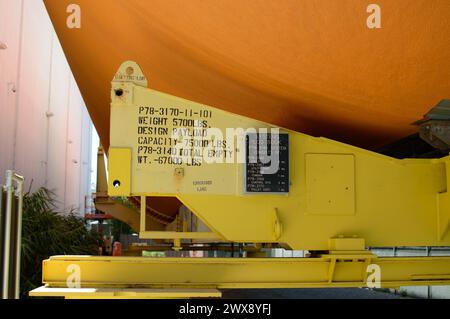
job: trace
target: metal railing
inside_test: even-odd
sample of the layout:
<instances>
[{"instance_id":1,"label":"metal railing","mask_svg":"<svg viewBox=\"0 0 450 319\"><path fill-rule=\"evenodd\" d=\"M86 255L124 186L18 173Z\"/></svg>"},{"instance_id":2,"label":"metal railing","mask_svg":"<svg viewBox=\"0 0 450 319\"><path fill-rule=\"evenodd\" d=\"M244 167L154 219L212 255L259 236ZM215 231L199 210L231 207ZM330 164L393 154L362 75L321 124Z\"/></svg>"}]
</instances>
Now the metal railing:
<instances>
[{"instance_id":1,"label":"metal railing","mask_svg":"<svg viewBox=\"0 0 450 319\"><path fill-rule=\"evenodd\" d=\"M22 226L23 194L23 186L24 178L10 170L6 172L6 181L5 185L1 187L0 206L0 273L2 277L2 281L0 291L2 299L19 299L20 295L20 274L21 252Z\"/></svg>"}]
</instances>

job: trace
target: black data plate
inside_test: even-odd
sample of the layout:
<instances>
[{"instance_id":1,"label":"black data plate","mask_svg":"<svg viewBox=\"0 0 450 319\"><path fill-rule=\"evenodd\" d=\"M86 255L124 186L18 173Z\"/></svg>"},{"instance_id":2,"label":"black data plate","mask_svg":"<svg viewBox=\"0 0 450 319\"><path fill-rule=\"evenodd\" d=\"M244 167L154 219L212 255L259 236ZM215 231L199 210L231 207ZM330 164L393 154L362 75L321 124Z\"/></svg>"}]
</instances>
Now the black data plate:
<instances>
[{"instance_id":1,"label":"black data plate","mask_svg":"<svg viewBox=\"0 0 450 319\"><path fill-rule=\"evenodd\" d=\"M289 193L289 136L286 132L278 134L278 144L271 134L267 134L264 140L262 133L249 133L246 137L246 153L245 176L245 191L248 193ZM273 162L263 163L260 153L265 154L270 158L273 151L278 154L278 166L275 161L271 174L261 172L262 167L269 168Z\"/></svg>"}]
</instances>

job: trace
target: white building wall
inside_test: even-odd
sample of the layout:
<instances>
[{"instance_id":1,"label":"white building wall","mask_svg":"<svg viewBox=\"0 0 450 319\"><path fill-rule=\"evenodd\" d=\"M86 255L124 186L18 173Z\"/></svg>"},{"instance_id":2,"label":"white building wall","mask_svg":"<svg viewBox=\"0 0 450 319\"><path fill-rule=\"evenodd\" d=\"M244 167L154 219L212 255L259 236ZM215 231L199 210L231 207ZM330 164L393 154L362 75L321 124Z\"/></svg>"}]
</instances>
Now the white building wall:
<instances>
[{"instance_id":1,"label":"white building wall","mask_svg":"<svg viewBox=\"0 0 450 319\"><path fill-rule=\"evenodd\" d=\"M13 169L25 176L27 189L34 191L43 185L55 192L59 210L64 211L76 209L84 213L85 197L89 195L90 182L92 125L81 95L67 62L43 3L39 0L0 0L0 42L6 43L8 49L0 51L0 183L4 182L4 172L8 169Z\"/></svg>"}]
</instances>

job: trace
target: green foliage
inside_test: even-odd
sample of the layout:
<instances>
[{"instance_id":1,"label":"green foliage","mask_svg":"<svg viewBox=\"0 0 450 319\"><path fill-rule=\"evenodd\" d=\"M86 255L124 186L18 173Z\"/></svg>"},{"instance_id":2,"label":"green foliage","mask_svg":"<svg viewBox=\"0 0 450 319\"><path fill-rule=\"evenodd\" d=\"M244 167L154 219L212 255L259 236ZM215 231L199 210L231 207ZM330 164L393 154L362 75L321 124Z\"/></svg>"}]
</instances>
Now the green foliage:
<instances>
[{"instance_id":1,"label":"green foliage","mask_svg":"<svg viewBox=\"0 0 450 319\"><path fill-rule=\"evenodd\" d=\"M83 219L75 215L73 210L66 214L56 212L55 204L53 193L43 187L36 192L32 194L27 193L24 198L22 241L21 280L21 291L22 297L26 297L29 291L41 285L42 285L42 261L53 255L93 255L97 254L99 245L101 245L101 236L96 232L87 230L86 225Z\"/></svg>"}]
</instances>

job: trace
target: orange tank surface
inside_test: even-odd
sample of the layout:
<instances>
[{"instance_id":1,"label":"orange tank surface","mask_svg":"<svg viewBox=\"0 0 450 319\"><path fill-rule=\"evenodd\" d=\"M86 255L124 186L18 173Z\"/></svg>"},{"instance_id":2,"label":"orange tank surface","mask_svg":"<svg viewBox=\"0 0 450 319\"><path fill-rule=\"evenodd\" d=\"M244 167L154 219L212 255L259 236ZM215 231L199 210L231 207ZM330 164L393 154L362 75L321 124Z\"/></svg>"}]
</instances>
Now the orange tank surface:
<instances>
[{"instance_id":1,"label":"orange tank surface","mask_svg":"<svg viewBox=\"0 0 450 319\"><path fill-rule=\"evenodd\" d=\"M46 6L103 145L108 148L109 128L110 82L121 63L127 59L138 62L149 80L149 86L154 89L295 130L317 136L325 136L356 145L371 148L387 143L416 131L412 124L442 99L450 97L450 0L342 0L257 0L243 1L217 0L211 1L189 0L76 0L81 9L81 29L67 28L68 6L74 0L45 0ZM367 5L377 3L381 9L381 29L367 28Z\"/></svg>"}]
</instances>

